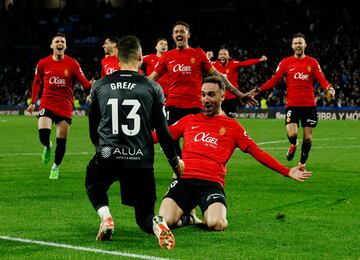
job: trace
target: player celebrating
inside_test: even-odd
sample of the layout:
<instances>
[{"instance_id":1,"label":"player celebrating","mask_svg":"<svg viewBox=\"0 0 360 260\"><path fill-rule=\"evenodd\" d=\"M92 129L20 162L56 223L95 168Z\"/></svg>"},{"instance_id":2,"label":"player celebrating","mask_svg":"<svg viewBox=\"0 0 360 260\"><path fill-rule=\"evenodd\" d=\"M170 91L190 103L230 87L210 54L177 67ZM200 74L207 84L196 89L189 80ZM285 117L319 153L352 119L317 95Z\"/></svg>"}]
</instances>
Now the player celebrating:
<instances>
[{"instance_id":1,"label":"player celebrating","mask_svg":"<svg viewBox=\"0 0 360 260\"><path fill-rule=\"evenodd\" d=\"M103 47L105 55L105 56L101 61L102 70L101 71L101 77L104 77L120 69L118 58L118 46L119 38L114 36L111 36L107 38L106 39L102 47Z\"/></svg>"},{"instance_id":2,"label":"player celebrating","mask_svg":"<svg viewBox=\"0 0 360 260\"><path fill-rule=\"evenodd\" d=\"M251 154L256 160L271 169L289 178L302 182L311 176L312 172L300 171L298 166L290 169L279 162L269 154L258 147L239 122L223 114L221 110L221 103L224 99L225 88L220 78L211 76L205 79L201 91L204 113L183 117L176 124L169 126L173 139L184 137L183 158L185 168L180 178L171 184L168 192L162 202L159 211L159 216L153 219L164 218L169 226L175 225L184 213L190 212L193 208L199 205L204 217L205 224L211 230L224 230L227 226L227 218L226 199L224 189L224 181L226 173L226 164L237 146L244 152ZM172 247L171 236L159 236L158 237L160 246L168 249ZM154 232L160 234L158 224L154 221ZM168 233L170 235L170 230L167 226ZM154 139L156 142L156 136L154 132Z\"/></svg>"},{"instance_id":3,"label":"player celebrating","mask_svg":"<svg viewBox=\"0 0 360 260\"><path fill-rule=\"evenodd\" d=\"M202 48L193 48L189 46L188 41L190 37L190 26L185 22L179 21L174 24L173 28L172 37L176 45L176 48L167 52L162 55L154 72L152 72L149 78L157 81L163 74L167 73L169 77L169 90L166 102L166 108L168 123L170 125L176 122L185 115L199 113L203 111L203 106L201 102L201 87L203 74L218 75L224 79L227 89L232 93L238 97L248 99L251 104L258 103L250 96L244 94L232 86L228 80L212 66L205 53ZM176 142L177 150L177 154L181 156L181 149L178 141Z\"/></svg>"},{"instance_id":4,"label":"player celebrating","mask_svg":"<svg viewBox=\"0 0 360 260\"><path fill-rule=\"evenodd\" d=\"M262 56L261 58L255 59L249 59L244 61L240 61L231 59L228 49L224 48L220 48L218 55L218 60L211 62L216 69L226 77L235 88L238 88L238 84L239 70L240 67L250 66L258 63L267 60L267 56ZM237 110L239 105L239 101L237 97L227 90L225 94L225 99L222 105L222 109L228 116L233 117ZM212 51L207 53L208 58L212 58Z\"/></svg>"},{"instance_id":5,"label":"player celebrating","mask_svg":"<svg viewBox=\"0 0 360 260\"><path fill-rule=\"evenodd\" d=\"M303 140L299 165L304 168L310 152L312 141L312 131L316 126L318 121L315 97L314 92L314 80L318 81L321 87L327 91L332 98L335 94L335 90L324 77L319 64L315 58L305 55L306 42L304 34L298 33L292 37L292 48L294 51L294 55L283 59L279 64L273 77L260 87L251 91L255 95L262 91L272 88L277 84L285 77L287 87L286 102L286 113L285 122L287 130L287 135L290 145L287 154L287 160L291 161L294 157L298 142L297 139L298 126L300 121L303 128Z\"/></svg>"},{"instance_id":6,"label":"player celebrating","mask_svg":"<svg viewBox=\"0 0 360 260\"><path fill-rule=\"evenodd\" d=\"M74 82L78 81L86 89L90 89L92 81L88 81L85 77L77 61L74 59L64 54L67 47L64 33L56 33L52 38L50 46L54 54L40 60L36 67L35 76L32 87L32 96L31 103L27 109L31 114L35 110L35 106L41 86L43 86L43 90L40 104L38 118L39 116L38 125L40 142L45 146L42 155L42 162L46 164L50 161L51 145L50 138L52 122L56 123L56 141L55 160L50 172L50 179L58 179L59 168L65 154L67 137L71 122L73 105L73 88Z\"/></svg>"},{"instance_id":7,"label":"player celebrating","mask_svg":"<svg viewBox=\"0 0 360 260\"><path fill-rule=\"evenodd\" d=\"M168 43L166 39L164 38L159 38L156 42L156 47L155 45L156 53L157 54L153 54L145 55L143 58L143 64L142 64L145 68L146 76L148 76L154 71L157 64L162 54L168 50ZM157 82L162 88L166 99L169 90L168 77L168 76L165 72L157 81Z\"/></svg>"}]
</instances>

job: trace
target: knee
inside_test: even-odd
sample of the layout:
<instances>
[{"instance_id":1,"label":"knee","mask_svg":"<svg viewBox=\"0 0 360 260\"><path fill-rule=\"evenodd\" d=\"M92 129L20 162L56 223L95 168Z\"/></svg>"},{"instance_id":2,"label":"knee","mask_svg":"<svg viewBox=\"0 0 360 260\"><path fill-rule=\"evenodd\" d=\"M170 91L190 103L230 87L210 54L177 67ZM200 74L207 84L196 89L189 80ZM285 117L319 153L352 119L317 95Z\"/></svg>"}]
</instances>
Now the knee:
<instances>
[{"instance_id":1,"label":"knee","mask_svg":"<svg viewBox=\"0 0 360 260\"><path fill-rule=\"evenodd\" d=\"M228 223L226 218L207 218L206 221L207 227L211 230L217 231L221 231L225 230L228 224Z\"/></svg>"},{"instance_id":2,"label":"knee","mask_svg":"<svg viewBox=\"0 0 360 260\"><path fill-rule=\"evenodd\" d=\"M294 131L288 131L287 135L289 139L290 138L291 140L291 138L295 138L296 140L297 136L297 133Z\"/></svg>"},{"instance_id":3,"label":"knee","mask_svg":"<svg viewBox=\"0 0 360 260\"><path fill-rule=\"evenodd\" d=\"M308 144L312 142L312 140L311 136L307 136L309 137L304 137L303 139L303 143L304 143Z\"/></svg>"}]
</instances>

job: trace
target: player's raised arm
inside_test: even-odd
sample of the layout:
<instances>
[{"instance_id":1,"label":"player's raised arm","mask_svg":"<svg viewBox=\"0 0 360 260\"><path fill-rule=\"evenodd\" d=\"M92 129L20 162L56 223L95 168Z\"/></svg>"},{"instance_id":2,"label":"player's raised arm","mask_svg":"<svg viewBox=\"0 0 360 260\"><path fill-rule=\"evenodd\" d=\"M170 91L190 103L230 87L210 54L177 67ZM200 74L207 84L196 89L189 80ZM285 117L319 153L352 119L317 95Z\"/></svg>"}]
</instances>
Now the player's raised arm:
<instances>
[{"instance_id":1,"label":"player's raised arm","mask_svg":"<svg viewBox=\"0 0 360 260\"><path fill-rule=\"evenodd\" d=\"M254 97L248 93L245 94L243 93L232 85L229 81L223 74L219 72L214 68L212 75L218 76L219 77L224 81L226 88L226 90L230 91L232 94L246 101L248 104L253 105L258 105L258 103L256 99L254 99Z\"/></svg>"},{"instance_id":2,"label":"player's raised arm","mask_svg":"<svg viewBox=\"0 0 360 260\"><path fill-rule=\"evenodd\" d=\"M258 161L262 164L271 169L285 176L298 181L302 182L312 176L312 172L306 171L301 171L300 168L302 166L297 166L290 169L282 164L271 155L257 146L254 142L245 150L250 154Z\"/></svg>"}]
</instances>

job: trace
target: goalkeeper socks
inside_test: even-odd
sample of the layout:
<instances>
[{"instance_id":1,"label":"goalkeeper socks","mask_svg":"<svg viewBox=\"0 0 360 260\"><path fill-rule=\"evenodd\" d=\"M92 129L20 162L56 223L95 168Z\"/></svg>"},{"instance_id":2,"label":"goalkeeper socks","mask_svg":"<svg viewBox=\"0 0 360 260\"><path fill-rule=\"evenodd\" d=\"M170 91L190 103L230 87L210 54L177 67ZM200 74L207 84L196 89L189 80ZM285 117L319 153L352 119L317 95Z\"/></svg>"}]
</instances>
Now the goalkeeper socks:
<instances>
[{"instance_id":1,"label":"goalkeeper socks","mask_svg":"<svg viewBox=\"0 0 360 260\"><path fill-rule=\"evenodd\" d=\"M66 147L66 143L67 139L63 138L57 138L56 141L55 159L55 163L56 165L60 165L63 159L65 152Z\"/></svg>"},{"instance_id":2,"label":"goalkeeper socks","mask_svg":"<svg viewBox=\"0 0 360 260\"><path fill-rule=\"evenodd\" d=\"M301 155L300 162L301 164L305 164L306 160L307 161L311 147L312 143L310 142L303 142L301 151Z\"/></svg>"},{"instance_id":3,"label":"goalkeeper socks","mask_svg":"<svg viewBox=\"0 0 360 260\"><path fill-rule=\"evenodd\" d=\"M39 132L39 137L40 141L45 147L49 147L50 145L50 139L51 129L43 128L42 128L38 130Z\"/></svg>"},{"instance_id":4,"label":"goalkeeper socks","mask_svg":"<svg viewBox=\"0 0 360 260\"><path fill-rule=\"evenodd\" d=\"M288 139L290 143L291 144L295 146L297 145L297 135L290 137L288 135Z\"/></svg>"},{"instance_id":5,"label":"goalkeeper socks","mask_svg":"<svg viewBox=\"0 0 360 260\"><path fill-rule=\"evenodd\" d=\"M102 220L103 220L109 217L112 217L110 213L109 208L108 206L103 206L101 207L97 210L97 212L98 214Z\"/></svg>"}]
</instances>

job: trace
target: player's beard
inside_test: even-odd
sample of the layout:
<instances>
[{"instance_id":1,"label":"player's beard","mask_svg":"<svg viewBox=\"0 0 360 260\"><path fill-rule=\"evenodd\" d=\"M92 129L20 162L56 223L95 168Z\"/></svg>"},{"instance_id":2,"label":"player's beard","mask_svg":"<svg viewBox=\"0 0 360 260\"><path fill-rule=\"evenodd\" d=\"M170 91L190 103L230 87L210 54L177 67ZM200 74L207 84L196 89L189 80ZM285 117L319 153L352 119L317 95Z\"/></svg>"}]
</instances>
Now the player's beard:
<instances>
[{"instance_id":1,"label":"player's beard","mask_svg":"<svg viewBox=\"0 0 360 260\"><path fill-rule=\"evenodd\" d=\"M220 105L219 104L211 103L207 103L205 104L204 105L204 111L205 115L210 116L215 116L213 115L219 114L220 107L219 107Z\"/></svg>"},{"instance_id":2,"label":"player's beard","mask_svg":"<svg viewBox=\"0 0 360 260\"><path fill-rule=\"evenodd\" d=\"M301 58L304 53L304 49L302 48L298 50L296 48L295 53L296 57L300 58L300 56Z\"/></svg>"}]
</instances>

